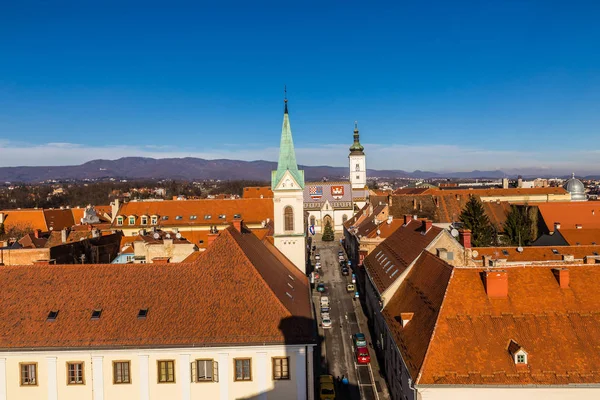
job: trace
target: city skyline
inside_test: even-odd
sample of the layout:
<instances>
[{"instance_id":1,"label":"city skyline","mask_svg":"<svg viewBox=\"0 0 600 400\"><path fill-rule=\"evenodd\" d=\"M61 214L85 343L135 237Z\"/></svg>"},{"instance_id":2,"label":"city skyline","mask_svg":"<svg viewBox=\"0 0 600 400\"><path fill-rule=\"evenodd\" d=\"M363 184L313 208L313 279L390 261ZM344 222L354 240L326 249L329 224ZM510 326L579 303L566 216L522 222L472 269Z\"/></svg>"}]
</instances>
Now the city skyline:
<instances>
[{"instance_id":1,"label":"city skyline","mask_svg":"<svg viewBox=\"0 0 600 400\"><path fill-rule=\"evenodd\" d=\"M109 3L101 9L75 3L65 8L39 4L30 9L23 4L5 6L0 27L0 42L9 61L0 66L0 166L79 164L94 159L115 159L126 156L219 158L276 161L284 83L288 86L291 124L300 164L346 166L354 119L358 120L369 169L428 170L438 172L519 168L583 174L599 173L598 149L593 145L598 123L599 57L594 51L600 32L595 23L600 7L592 2L578 3L580 8L533 1L492 5L462 3L453 7L441 2L431 5L386 5L374 10L352 3L297 6L263 2L257 6L173 6L168 9L129 1L124 7Z\"/></svg>"}]
</instances>

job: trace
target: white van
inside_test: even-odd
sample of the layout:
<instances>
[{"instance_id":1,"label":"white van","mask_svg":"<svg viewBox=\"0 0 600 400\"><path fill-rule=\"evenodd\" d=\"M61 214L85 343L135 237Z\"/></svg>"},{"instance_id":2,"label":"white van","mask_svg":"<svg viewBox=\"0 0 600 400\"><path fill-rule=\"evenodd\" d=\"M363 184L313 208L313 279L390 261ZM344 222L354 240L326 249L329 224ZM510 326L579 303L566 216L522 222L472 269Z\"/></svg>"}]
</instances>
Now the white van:
<instances>
[{"instance_id":1,"label":"white van","mask_svg":"<svg viewBox=\"0 0 600 400\"><path fill-rule=\"evenodd\" d=\"M321 306L329 306L329 300L328 296L323 296L320 298L320 302Z\"/></svg>"}]
</instances>

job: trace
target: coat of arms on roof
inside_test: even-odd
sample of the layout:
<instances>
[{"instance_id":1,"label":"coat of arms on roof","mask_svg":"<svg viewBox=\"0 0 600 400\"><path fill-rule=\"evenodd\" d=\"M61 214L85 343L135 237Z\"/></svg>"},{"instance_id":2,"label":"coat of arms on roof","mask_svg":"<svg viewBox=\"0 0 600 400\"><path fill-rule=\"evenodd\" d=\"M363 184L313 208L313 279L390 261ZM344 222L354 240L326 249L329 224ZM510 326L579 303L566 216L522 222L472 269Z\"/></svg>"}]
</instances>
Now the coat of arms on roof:
<instances>
[{"instance_id":1,"label":"coat of arms on roof","mask_svg":"<svg viewBox=\"0 0 600 400\"><path fill-rule=\"evenodd\" d=\"M323 187L321 186L310 186L309 189L309 193L311 198L315 200L319 199L322 197L323 193Z\"/></svg>"},{"instance_id":2,"label":"coat of arms on roof","mask_svg":"<svg viewBox=\"0 0 600 400\"><path fill-rule=\"evenodd\" d=\"M340 200L344 195L344 186L338 185L334 186L331 186L331 191L332 197L336 200Z\"/></svg>"}]
</instances>

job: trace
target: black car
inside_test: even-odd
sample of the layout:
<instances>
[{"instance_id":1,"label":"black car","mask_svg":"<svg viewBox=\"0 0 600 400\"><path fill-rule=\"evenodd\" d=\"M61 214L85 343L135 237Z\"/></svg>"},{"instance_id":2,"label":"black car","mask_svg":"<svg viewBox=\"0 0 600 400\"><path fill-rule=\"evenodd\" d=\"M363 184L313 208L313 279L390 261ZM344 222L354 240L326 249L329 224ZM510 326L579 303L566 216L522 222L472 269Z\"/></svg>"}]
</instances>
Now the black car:
<instances>
[{"instance_id":1,"label":"black car","mask_svg":"<svg viewBox=\"0 0 600 400\"><path fill-rule=\"evenodd\" d=\"M342 275L347 276L349 275L349 269L347 267L343 267L341 271L342 273Z\"/></svg>"},{"instance_id":2,"label":"black car","mask_svg":"<svg viewBox=\"0 0 600 400\"><path fill-rule=\"evenodd\" d=\"M340 267L345 268L347 267L347 261L340 261Z\"/></svg>"},{"instance_id":3,"label":"black car","mask_svg":"<svg viewBox=\"0 0 600 400\"><path fill-rule=\"evenodd\" d=\"M312 246L312 250L313 252L316 251L316 246Z\"/></svg>"}]
</instances>

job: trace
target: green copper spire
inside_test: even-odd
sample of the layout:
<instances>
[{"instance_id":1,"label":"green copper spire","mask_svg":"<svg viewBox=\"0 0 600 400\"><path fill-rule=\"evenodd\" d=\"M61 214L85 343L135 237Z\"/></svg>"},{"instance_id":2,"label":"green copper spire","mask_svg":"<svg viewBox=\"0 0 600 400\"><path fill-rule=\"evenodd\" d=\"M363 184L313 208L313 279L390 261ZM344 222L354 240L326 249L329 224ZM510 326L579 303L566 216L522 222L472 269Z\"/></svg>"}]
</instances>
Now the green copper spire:
<instances>
[{"instance_id":1,"label":"green copper spire","mask_svg":"<svg viewBox=\"0 0 600 400\"><path fill-rule=\"evenodd\" d=\"M272 190L276 188L287 171L288 170L300 188L304 188L304 171L298 170L289 119L288 110L287 95L284 101L284 116L282 129L278 165L277 170L272 172Z\"/></svg>"},{"instance_id":2,"label":"green copper spire","mask_svg":"<svg viewBox=\"0 0 600 400\"><path fill-rule=\"evenodd\" d=\"M357 125L357 121L355 121L354 138L354 142L350 148L349 149L351 153L351 154L358 155L364 155L364 147L360 144L359 137L359 131Z\"/></svg>"}]
</instances>

